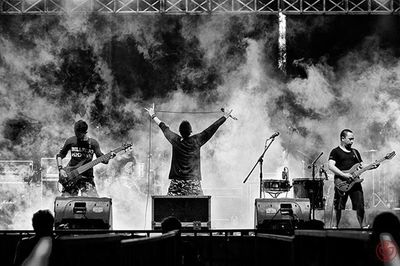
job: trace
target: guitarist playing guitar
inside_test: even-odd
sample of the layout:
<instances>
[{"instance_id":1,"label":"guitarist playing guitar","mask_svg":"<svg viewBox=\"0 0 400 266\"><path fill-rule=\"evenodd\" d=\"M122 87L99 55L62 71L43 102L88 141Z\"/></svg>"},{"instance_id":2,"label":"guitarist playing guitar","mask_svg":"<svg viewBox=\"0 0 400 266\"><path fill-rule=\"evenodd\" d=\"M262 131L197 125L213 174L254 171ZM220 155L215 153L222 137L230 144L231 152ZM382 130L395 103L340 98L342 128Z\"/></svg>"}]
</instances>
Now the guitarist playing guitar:
<instances>
[{"instance_id":1,"label":"guitarist playing guitar","mask_svg":"<svg viewBox=\"0 0 400 266\"><path fill-rule=\"evenodd\" d=\"M338 228L341 217L341 210L345 209L346 204L349 195L352 202L352 209L356 211L357 215L357 219L361 228L362 228L365 211L364 206L364 197L361 182L352 182L358 177L347 171L357 164L360 169L361 167L362 159L360 154L357 150L352 148L354 141L354 133L349 129L343 129L340 134L340 145L332 150L329 156L329 169L335 174L334 179L335 184L334 205L336 213L336 228ZM351 188L345 192L339 189L344 184L352 184ZM380 163L375 163L370 166L369 169L374 169L378 167Z\"/></svg>"},{"instance_id":2,"label":"guitarist playing guitar","mask_svg":"<svg viewBox=\"0 0 400 266\"><path fill-rule=\"evenodd\" d=\"M101 150L98 141L87 136L88 126L86 122L82 120L80 120L75 123L74 128L75 136L70 137L65 141L64 145L56 156L57 164L59 171L60 179L60 183L68 178L67 170L62 168L62 159L66 156L69 151L71 151L71 159L68 164L68 167L79 167L92 161L94 153L98 158L104 155ZM63 184L62 196L77 196L80 190L82 196L91 196L98 197L94 181L93 168L91 168L80 174L78 181L69 186L64 186ZM111 158L115 157L115 153L111 152L109 156L105 156L101 163L107 164Z\"/></svg>"}]
</instances>

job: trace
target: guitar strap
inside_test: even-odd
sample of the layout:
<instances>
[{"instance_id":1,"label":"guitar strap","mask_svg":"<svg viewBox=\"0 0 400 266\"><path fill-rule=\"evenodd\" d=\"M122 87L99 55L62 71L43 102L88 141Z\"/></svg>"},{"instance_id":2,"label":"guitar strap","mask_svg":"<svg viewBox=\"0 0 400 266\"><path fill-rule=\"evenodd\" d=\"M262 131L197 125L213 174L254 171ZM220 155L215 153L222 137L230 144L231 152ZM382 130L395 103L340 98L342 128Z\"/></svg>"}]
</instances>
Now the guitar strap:
<instances>
[{"instance_id":1,"label":"guitar strap","mask_svg":"<svg viewBox=\"0 0 400 266\"><path fill-rule=\"evenodd\" d=\"M361 161L359 157L355 151L355 149L352 149L352 151L357 159L360 164L361 162Z\"/></svg>"}]
</instances>

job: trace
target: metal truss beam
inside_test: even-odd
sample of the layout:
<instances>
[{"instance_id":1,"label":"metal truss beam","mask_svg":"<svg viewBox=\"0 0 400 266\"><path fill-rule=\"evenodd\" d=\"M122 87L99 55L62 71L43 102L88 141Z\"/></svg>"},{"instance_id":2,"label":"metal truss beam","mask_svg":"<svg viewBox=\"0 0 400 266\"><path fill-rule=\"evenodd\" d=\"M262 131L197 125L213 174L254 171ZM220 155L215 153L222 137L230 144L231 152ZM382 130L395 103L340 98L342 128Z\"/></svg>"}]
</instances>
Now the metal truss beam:
<instances>
[{"instance_id":1,"label":"metal truss beam","mask_svg":"<svg viewBox=\"0 0 400 266\"><path fill-rule=\"evenodd\" d=\"M184 14L236 13L248 13L275 14L282 12L287 15L294 14L330 14L334 15L345 14L361 14L365 15L400 14L400 0L0 0L0 14L52 14L93 12L102 13L145 13Z\"/></svg>"}]
</instances>

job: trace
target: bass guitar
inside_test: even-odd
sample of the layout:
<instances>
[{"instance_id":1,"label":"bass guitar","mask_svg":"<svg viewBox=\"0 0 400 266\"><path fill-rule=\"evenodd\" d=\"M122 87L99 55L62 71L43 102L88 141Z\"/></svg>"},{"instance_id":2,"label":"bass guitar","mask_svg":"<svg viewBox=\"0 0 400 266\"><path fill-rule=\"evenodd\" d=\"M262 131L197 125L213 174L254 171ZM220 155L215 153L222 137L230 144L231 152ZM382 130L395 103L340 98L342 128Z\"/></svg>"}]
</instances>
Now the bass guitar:
<instances>
[{"instance_id":1,"label":"bass guitar","mask_svg":"<svg viewBox=\"0 0 400 266\"><path fill-rule=\"evenodd\" d=\"M60 176L58 181L62 186L64 189L68 190L75 186L78 181L86 178L80 174L92 168L98 164L104 161L108 161L112 157L113 153L116 154L122 151L126 151L128 149L133 145L131 144L123 144L122 146L115 149L106 154L103 155L88 163L81 165L79 164L75 166L68 166L62 169L66 170L67 176L68 177L64 177Z\"/></svg>"},{"instance_id":2,"label":"bass guitar","mask_svg":"<svg viewBox=\"0 0 400 266\"><path fill-rule=\"evenodd\" d=\"M360 163L357 163L348 170L342 172L346 173L350 173L352 175L352 179L350 180L342 180L339 178L335 178L334 182L336 187L341 193L343 195L351 189L355 184L360 183L364 180L360 178L361 174L368 170L375 169L377 165L386 160L392 159L395 155L395 151L393 151L389 153L384 157L362 168L360 168Z\"/></svg>"}]
</instances>

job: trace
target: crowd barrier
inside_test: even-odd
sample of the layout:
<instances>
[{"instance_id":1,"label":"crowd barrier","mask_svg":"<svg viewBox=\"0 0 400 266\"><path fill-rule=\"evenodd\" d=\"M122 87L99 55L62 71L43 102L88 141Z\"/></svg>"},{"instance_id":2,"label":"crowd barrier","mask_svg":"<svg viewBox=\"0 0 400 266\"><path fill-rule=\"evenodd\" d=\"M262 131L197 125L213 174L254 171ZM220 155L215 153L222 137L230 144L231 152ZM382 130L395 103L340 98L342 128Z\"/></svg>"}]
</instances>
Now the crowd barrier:
<instances>
[{"instance_id":1,"label":"crowd barrier","mask_svg":"<svg viewBox=\"0 0 400 266\"><path fill-rule=\"evenodd\" d=\"M178 231L174 231L158 236L152 236L144 238L130 239L121 240L121 257L119 266L138 266L153 265L174 266L179 265L179 259L178 244L179 236Z\"/></svg>"},{"instance_id":2,"label":"crowd barrier","mask_svg":"<svg viewBox=\"0 0 400 266\"><path fill-rule=\"evenodd\" d=\"M378 259L376 251L378 243L372 239L370 231L334 230L300 230L295 232L294 244L295 248L295 266L324 265L329 266L346 265L352 266L385 265L382 261Z\"/></svg>"},{"instance_id":3,"label":"crowd barrier","mask_svg":"<svg viewBox=\"0 0 400 266\"><path fill-rule=\"evenodd\" d=\"M385 264L377 257L377 242L371 236L371 231L343 230L296 230L294 235L289 236L259 233L253 230L244 232L239 232L218 230L211 230L207 232L181 232L173 231L163 235L158 231L150 231L144 234L113 232L82 235L67 235L68 232L56 235L54 242L54 247L50 265L64 266L95 265L137 266L152 265L192 265L187 263L188 259L198 258L199 265L211 265L215 266L224 265L234 266L244 265L248 266L275 265L295 266L312 265L349 265L353 266L362 265L375 265L380 266ZM5 266L12 265L16 244L23 237L32 235L31 231L11 231L7 232L3 231L0 235L0 265Z\"/></svg>"},{"instance_id":4,"label":"crowd barrier","mask_svg":"<svg viewBox=\"0 0 400 266\"><path fill-rule=\"evenodd\" d=\"M54 240L52 256L50 263L50 266L81 266L114 265L119 265L121 246L121 236L109 234L97 234L93 235L85 235L77 236L73 235L69 236L62 236Z\"/></svg>"}]
</instances>

